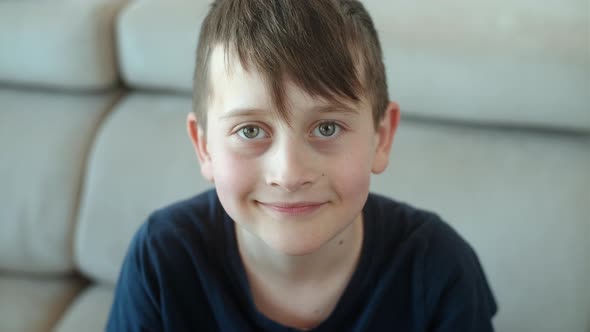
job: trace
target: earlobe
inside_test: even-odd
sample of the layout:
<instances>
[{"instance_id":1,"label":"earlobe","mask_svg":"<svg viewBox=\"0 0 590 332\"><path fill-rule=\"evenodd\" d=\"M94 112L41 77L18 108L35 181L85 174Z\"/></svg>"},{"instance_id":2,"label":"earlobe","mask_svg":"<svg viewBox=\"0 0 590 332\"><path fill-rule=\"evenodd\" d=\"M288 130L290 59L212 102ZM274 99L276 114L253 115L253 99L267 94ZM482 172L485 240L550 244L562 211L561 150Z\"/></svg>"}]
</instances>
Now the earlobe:
<instances>
[{"instance_id":1,"label":"earlobe","mask_svg":"<svg viewBox=\"0 0 590 332\"><path fill-rule=\"evenodd\" d=\"M200 164L201 172L202 176L210 182L214 182L214 179L212 171L211 159L208 151L207 140L205 132L202 128L193 112L189 112L187 116L187 131L190 139L193 145L194 151L198 158Z\"/></svg>"},{"instance_id":2,"label":"earlobe","mask_svg":"<svg viewBox=\"0 0 590 332\"><path fill-rule=\"evenodd\" d=\"M399 123L400 116L400 112L398 104L394 102L390 102L381 121L376 129L376 137L377 141L376 146L376 151L373 162L372 171L375 175L381 173L388 167L390 153L393 140L395 134Z\"/></svg>"}]
</instances>

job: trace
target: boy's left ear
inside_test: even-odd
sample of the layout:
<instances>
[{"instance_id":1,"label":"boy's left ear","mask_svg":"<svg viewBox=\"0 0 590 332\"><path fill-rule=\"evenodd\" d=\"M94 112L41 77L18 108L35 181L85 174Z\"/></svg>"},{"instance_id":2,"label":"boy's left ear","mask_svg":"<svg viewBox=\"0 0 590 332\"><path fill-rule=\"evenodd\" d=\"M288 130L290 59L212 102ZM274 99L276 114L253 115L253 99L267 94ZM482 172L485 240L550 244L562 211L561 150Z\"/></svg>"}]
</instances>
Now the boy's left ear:
<instances>
[{"instance_id":1,"label":"boy's left ear","mask_svg":"<svg viewBox=\"0 0 590 332\"><path fill-rule=\"evenodd\" d=\"M389 161L389 157L394 136L398 126L400 118L400 114L399 105L394 102L390 102L381 121L376 129L376 152L373 160L372 169L372 173L377 174L381 173L387 168Z\"/></svg>"}]
</instances>

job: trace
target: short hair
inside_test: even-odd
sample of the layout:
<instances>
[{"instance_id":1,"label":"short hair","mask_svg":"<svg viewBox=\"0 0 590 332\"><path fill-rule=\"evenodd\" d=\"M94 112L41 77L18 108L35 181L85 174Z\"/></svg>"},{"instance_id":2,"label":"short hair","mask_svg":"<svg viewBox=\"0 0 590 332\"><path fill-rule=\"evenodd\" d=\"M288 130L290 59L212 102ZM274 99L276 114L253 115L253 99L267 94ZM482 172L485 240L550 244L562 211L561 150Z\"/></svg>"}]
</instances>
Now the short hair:
<instances>
[{"instance_id":1,"label":"short hair","mask_svg":"<svg viewBox=\"0 0 590 332\"><path fill-rule=\"evenodd\" d=\"M212 90L209 74L210 55L215 46L220 45L224 47L226 66L230 53L237 56L243 68L248 72L252 68L260 74L269 92L277 112L283 119L288 119L285 83L288 79L312 97L321 97L333 103L343 99L359 103L362 95L366 96L371 106L375 127L383 115L389 101L385 71L382 59L382 52L377 32L370 16L362 4L354 0L215 0L202 24L198 43L193 88L193 109L202 128L206 130L207 110Z\"/></svg>"}]
</instances>

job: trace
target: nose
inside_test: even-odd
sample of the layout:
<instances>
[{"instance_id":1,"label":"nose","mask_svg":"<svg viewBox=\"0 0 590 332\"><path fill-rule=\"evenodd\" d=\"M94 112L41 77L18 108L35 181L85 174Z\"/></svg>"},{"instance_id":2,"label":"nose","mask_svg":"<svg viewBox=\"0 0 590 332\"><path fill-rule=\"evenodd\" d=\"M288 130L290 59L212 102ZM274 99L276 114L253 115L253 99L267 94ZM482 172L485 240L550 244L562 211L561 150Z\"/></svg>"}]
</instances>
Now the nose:
<instances>
[{"instance_id":1,"label":"nose","mask_svg":"<svg viewBox=\"0 0 590 332\"><path fill-rule=\"evenodd\" d=\"M268 168L267 167L266 183L271 186L280 188L288 192L295 192L299 190L310 186L317 181L319 172L316 166L318 161L311 148L304 143L293 138L283 140L283 142L277 142L267 162Z\"/></svg>"}]
</instances>

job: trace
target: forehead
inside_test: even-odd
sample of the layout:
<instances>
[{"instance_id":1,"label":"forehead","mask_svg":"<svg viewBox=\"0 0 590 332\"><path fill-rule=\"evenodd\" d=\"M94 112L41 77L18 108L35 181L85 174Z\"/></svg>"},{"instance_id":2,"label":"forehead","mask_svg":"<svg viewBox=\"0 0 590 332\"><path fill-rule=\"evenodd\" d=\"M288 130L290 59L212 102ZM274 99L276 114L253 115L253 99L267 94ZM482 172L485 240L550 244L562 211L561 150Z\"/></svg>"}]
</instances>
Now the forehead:
<instances>
[{"instance_id":1,"label":"forehead","mask_svg":"<svg viewBox=\"0 0 590 332\"><path fill-rule=\"evenodd\" d=\"M244 108L252 108L270 110L276 110L271 93L268 88L268 84L260 73L251 67L246 70L242 65L238 57L230 51L226 53L224 48L218 45L213 48L209 59L210 83L210 105L209 110L214 112L223 113L233 109ZM332 106L344 109L357 109L364 108L366 100L356 104L342 98L335 98L331 100L311 95L289 80L283 82L287 104L287 110L291 115L295 109L310 109L322 106Z\"/></svg>"},{"instance_id":2,"label":"forehead","mask_svg":"<svg viewBox=\"0 0 590 332\"><path fill-rule=\"evenodd\" d=\"M270 99L270 95L261 76L258 72L252 70L248 71L242 66L238 58L230 52L226 54L223 47L217 46L213 48L210 57L210 81L209 79L211 103L214 109L226 109L234 104L248 104L269 105Z\"/></svg>"}]
</instances>

